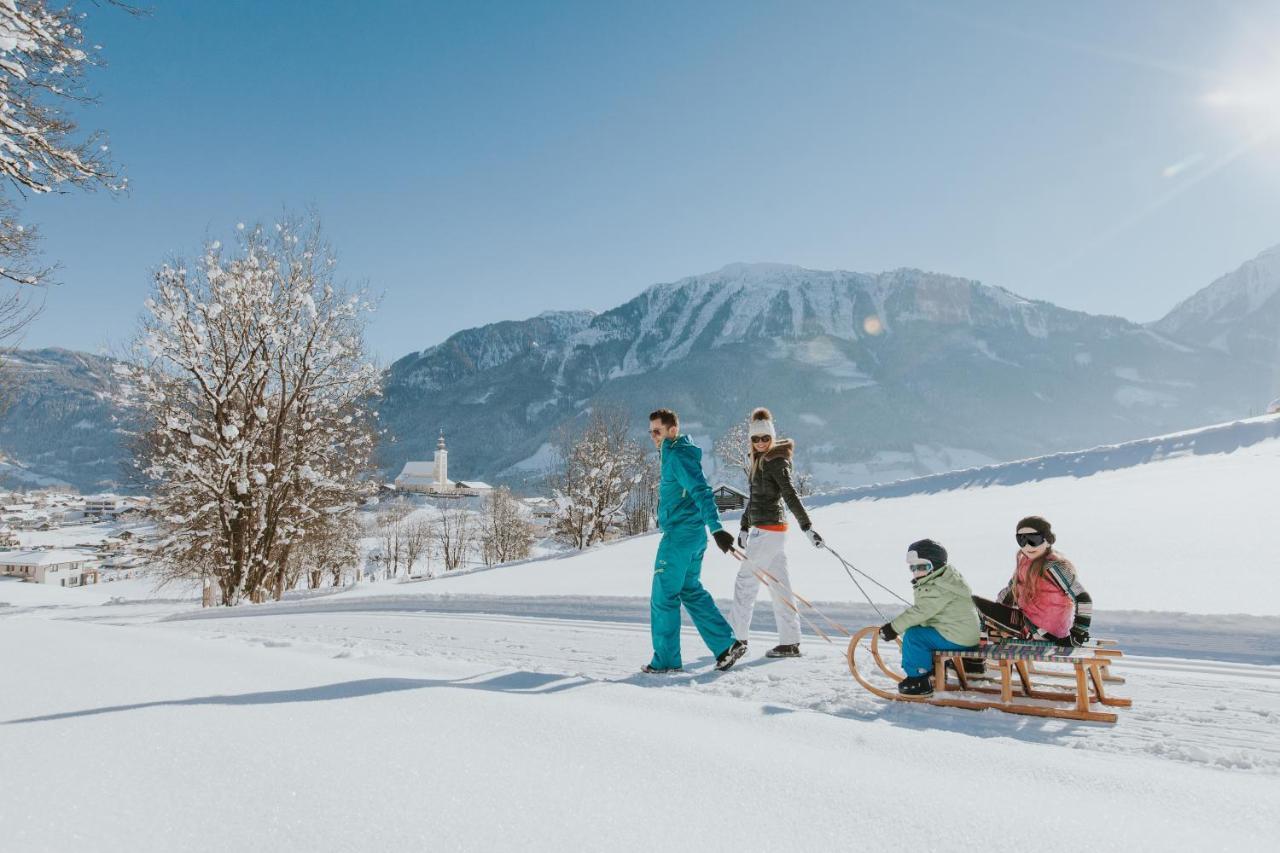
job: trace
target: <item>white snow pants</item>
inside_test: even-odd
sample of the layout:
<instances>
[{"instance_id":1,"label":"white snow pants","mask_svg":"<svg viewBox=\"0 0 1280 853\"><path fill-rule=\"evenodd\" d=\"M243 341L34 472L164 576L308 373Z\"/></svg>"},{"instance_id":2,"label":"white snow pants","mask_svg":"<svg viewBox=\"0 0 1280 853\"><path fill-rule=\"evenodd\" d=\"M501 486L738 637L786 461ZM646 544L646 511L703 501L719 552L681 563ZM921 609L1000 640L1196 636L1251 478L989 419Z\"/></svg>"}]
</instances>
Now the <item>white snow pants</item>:
<instances>
[{"instance_id":1,"label":"white snow pants","mask_svg":"<svg viewBox=\"0 0 1280 853\"><path fill-rule=\"evenodd\" d=\"M754 573L762 570L772 575L782 587L781 591L774 589L774 581L769 581L775 620L778 629L780 646L800 643L800 617L786 602L790 595L791 585L785 549L786 532L752 528L749 533L746 549L746 557L742 562L736 579L734 602L728 619L736 638L746 642L761 580Z\"/></svg>"}]
</instances>

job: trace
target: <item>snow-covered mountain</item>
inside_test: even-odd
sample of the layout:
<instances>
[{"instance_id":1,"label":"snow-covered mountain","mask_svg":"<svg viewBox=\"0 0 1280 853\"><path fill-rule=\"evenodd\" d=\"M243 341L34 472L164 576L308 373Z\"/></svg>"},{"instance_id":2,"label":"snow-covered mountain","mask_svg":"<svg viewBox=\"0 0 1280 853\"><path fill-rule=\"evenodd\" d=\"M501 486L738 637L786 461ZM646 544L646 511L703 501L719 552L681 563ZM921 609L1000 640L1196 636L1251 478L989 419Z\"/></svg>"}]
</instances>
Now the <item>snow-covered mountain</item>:
<instances>
[{"instance_id":1,"label":"snow-covered mountain","mask_svg":"<svg viewBox=\"0 0 1280 853\"><path fill-rule=\"evenodd\" d=\"M1162 334L1229 353L1269 371L1273 377L1280 375L1280 244L1262 253L1188 298L1152 326Z\"/></svg>"},{"instance_id":2,"label":"snow-covered mountain","mask_svg":"<svg viewBox=\"0 0 1280 853\"><path fill-rule=\"evenodd\" d=\"M440 427L447 432L455 477L513 481L538 477L549 460L549 443L559 426L572 422L596 404L621 404L638 420L658 405L674 407L704 448L757 404L773 407L783 430L800 442L800 462L822 482L846 486L888 481L1179 430L1247 415L1280 392L1275 351L1280 318L1280 250L1271 250L1210 286L1148 328L1120 318L1085 314L956 277L908 269L876 274L811 270L780 264L734 264L712 273L652 286L625 304L601 313L568 310L461 331L439 345L401 358L389 368L380 412L387 431L379 462L391 475L408 459L431 458ZM13 408L0 418L0 483L65 481L87 490L127 485L126 453L106 399L112 376L107 359L61 349L17 353L19 384Z\"/></svg>"},{"instance_id":3,"label":"snow-covered mountain","mask_svg":"<svg viewBox=\"0 0 1280 853\"><path fill-rule=\"evenodd\" d=\"M849 486L1165 432L1242 415L1269 393L1268 380L1240 370L1233 354L1189 343L1122 319L1074 312L965 279L908 269L876 274L811 270L780 264L734 264L715 272L650 287L634 299L603 314L553 314L461 332L437 347L402 358L390 367L381 414L396 441L384 447L383 461L390 472L409 458L427 458L443 425L456 461L472 476L501 478L534 471L546 456L546 443L557 427L598 403L621 403L640 419L655 406L673 406L704 446L757 404L772 407L786 432L799 440L803 459L820 479Z\"/></svg>"},{"instance_id":4,"label":"snow-covered mountain","mask_svg":"<svg viewBox=\"0 0 1280 853\"><path fill-rule=\"evenodd\" d=\"M115 384L110 358L61 349L19 351L6 356L6 409L0 413L0 486L38 486L68 484L87 492L128 487L126 464L129 457L109 397Z\"/></svg>"}]
</instances>

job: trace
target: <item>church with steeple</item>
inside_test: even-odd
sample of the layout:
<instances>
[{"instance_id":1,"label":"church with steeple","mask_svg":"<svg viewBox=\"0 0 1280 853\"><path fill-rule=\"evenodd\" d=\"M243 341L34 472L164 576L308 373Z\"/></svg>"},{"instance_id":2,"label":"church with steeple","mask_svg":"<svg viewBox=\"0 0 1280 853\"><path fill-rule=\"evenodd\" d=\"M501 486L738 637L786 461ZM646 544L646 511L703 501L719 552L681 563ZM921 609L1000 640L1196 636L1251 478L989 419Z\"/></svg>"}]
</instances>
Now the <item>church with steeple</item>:
<instances>
[{"instance_id":1,"label":"church with steeple","mask_svg":"<svg viewBox=\"0 0 1280 853\"><path fill-rule=\"evenodd\" d=\"M491 486L482 482L450 480L448 469L448 453L444 433L441 429L432 461L407 461L394 482L397 490L409 492L422 493L437 497L478 497L491 490Z\"/></svg>"}]
</instances>

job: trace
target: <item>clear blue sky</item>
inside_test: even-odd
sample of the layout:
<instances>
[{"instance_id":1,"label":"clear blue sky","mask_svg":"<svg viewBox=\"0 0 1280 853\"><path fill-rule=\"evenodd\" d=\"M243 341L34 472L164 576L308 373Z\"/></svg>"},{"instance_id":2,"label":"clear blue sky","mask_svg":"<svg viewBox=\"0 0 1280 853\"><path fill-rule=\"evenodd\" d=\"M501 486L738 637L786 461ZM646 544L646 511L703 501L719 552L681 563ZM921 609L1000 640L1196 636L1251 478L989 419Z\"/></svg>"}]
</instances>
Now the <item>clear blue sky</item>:
<instances>
[{"instance_id":1,"label":"clear blue sky","mask_svg":"<svg viewBox=\"0 0 1280 853\"><path fill-rule=\"evenodd\" d=\"M874 272L906 265L970 277L1073 308L1151 321L1205 283L1280 240L1280 143L1241 144L1264 120L1231 97L1205 98L1243 76L1271 75L1280 92L1280 64L1266 68L1280 33L1276 3L1150 2L493 2L153 1L153 15L139 19L85 2L85 29L110 62L90 79L102 100L84 120L106 130L133 187L127 197L65 196L27 202L62 277L24 343L94 350L129 338L153 267L174 254L194 255L205 237L225 238L238 221L274 221L282 209L318 209L341 258L343 275L384 295L369 338L384 362L438 342L460 328L562 308L608 309L649 285L747 260Z\"/></svg>"}]
</instances>

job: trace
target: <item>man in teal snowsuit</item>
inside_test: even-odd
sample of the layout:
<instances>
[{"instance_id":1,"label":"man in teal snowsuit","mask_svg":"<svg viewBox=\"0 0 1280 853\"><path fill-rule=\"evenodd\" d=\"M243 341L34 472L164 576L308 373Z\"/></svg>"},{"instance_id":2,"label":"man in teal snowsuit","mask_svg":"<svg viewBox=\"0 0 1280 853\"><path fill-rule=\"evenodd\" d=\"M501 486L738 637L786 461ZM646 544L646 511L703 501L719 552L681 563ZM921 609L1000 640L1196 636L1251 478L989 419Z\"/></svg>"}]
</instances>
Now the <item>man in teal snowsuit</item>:
<instances>
[{"instance_id":1,"label":"man in teal snowsuit","mask_svg":"<svg viewBox=\"0 0 1280 853\"><path fill-rule=\"evenodd\" d=\"M732 629L700 581L701 565L707 542L705 526L724 553L734 553L734 537L722 528L712 492L701 470L701 450L686 435L680 435L677 414L665 408L650 414L650 434L660 452L661 466L658 506L658 524L663 533L656 558L651 595L651 628L654 651L652 661L641 669L647 673L678 672L682 667L680 640L680 605L685 607L704 642L717 657L716 668L724 671L733 665L746 650L746 645L733 637Z\"/></svg>"}]
</instances>

